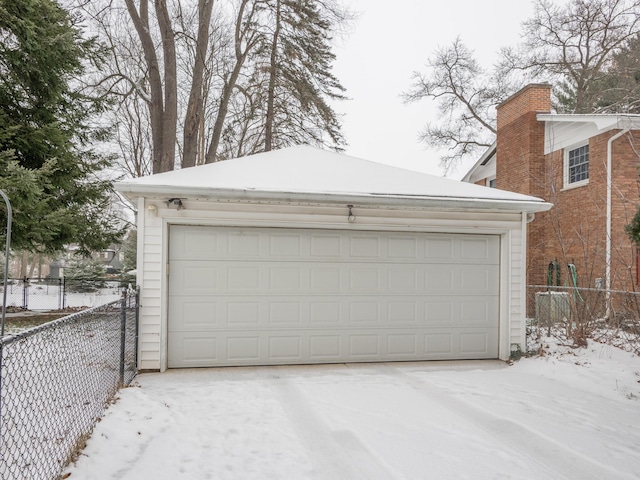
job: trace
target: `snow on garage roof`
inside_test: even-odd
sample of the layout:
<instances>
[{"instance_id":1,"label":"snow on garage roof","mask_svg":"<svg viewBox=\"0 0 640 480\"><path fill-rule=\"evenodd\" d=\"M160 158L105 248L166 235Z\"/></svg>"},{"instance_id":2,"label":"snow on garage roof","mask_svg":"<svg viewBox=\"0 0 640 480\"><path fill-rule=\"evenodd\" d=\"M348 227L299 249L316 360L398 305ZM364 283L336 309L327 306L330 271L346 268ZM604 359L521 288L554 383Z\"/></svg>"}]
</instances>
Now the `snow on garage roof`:
<instances>
[{"instance_id":1,"label":"snow on garage roof","mask_svg":"<svg viewBox=\"0 0 640 480\"><path fill-rule=\"evenodd\" d=\"M470 206L480 207L479 203L502 209L526 211L545 211L552 206L539 198L476 185L386 165L305 145L301 145L220 162L142 177L116 184L116 189L131 198L142 196L159 196L262 199L275 199L295 201L342 201L353 198L368 203L408 204L423 203L461 202Z\"/></svg>"}]
</instances>

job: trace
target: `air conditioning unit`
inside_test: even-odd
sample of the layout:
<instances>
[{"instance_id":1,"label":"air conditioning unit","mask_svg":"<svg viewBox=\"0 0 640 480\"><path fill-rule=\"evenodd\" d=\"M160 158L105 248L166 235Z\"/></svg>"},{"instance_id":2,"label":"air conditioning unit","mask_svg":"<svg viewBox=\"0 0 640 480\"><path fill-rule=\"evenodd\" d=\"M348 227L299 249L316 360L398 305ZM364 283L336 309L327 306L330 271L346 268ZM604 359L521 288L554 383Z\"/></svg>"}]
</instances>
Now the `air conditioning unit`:
<instances>
[{"instance_id":1,"label":"air conditioning unit","mask_svg":"<svg viewBox=\"0 0 640 480\"><path fill-rule=\"evenodd\" d=\"M568 321L570 314L570 304L569 293L565 292L556 292L550 291L548 292L537 292L535 305L536 317L536 321L543 324L564 322Z\"/></svg>"}]
</instances>

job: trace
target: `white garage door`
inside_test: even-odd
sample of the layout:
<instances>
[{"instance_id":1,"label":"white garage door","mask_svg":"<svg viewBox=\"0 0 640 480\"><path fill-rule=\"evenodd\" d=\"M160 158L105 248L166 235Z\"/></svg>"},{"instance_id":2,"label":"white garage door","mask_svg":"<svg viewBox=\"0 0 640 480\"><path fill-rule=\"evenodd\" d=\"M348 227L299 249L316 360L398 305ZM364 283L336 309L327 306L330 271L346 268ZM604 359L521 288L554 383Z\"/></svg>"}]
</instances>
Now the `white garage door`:
<instances>
[{"instance_id":1,"label":"white garage door","mask_svg":"<svg viewBox=\"0 0 640 480\"><path fill-rule=\"evenodd\" d=\"M438 234L358 231L171 226L169 263L168 366L175 367L290 364L447 359L498 358L499 236L488 235Z\"/></svg>"}]
</instances>

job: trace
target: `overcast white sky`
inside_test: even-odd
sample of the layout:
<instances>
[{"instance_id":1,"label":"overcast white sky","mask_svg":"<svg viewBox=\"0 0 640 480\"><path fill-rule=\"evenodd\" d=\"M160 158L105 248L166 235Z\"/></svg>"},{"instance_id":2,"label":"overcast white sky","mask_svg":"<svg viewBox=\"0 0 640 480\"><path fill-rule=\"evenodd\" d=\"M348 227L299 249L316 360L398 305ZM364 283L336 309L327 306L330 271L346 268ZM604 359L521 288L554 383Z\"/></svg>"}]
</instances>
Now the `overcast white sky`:
<instances>
[{"instance_id":1,"label":"overcast white sky","mask_svg":"<svg viewBox=\"0 0 640 480\"><path fill-rule=\"evenodd\" d=\"M417 142L418 133L427 121L437 119L435 110L428 100L405 106L400 96L411 84L412 73L417 70L424 71L427 60L438 46L447 45L460 35L465 44L474 49L478 60L488 68L495 62L499 47L516 44L520 37L520 23L531 15L532 7L530 0L462 0L436 1L400 0L348 0L347 4L361 13L350 34L343 40L339 40L335 52L337 56L333 71L346 88L350 100L337 105L336 110L344 114L343 129L349 144L346 153L357 157L442 176L438 153ZM461 178L472 163L462 167L450 177Z\"/></svg>"}]
</instances>

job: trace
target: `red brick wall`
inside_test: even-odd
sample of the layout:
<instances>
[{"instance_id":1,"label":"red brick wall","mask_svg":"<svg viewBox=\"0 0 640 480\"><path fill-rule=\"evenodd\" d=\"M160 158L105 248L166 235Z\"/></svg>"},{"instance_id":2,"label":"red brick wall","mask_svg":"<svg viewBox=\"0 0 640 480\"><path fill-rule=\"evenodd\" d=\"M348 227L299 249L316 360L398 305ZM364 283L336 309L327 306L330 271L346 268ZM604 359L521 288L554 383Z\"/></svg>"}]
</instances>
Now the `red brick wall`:
<instances>
[{"instance_id":1,"label":"red brick wall","mask_svg":"<svg viewBox=\"0 0 640 480\"><path fill-rule=\"evenodd\" d=\"M497 188L545 198L547 172L544 154L544 124L537 121L536 113L549 113L551 106L550 94L551 85L529 85L498 106L497 113L498 132L496 150L496 184ZM534 221L528 225L528 276L527 280L528 284L546 274L548 260L544 261L543 251L547 242L547 224L543 220L547 213L538 213Z\"/></svg>"},{"instance_id":2,"label":"red brick wall","mask_svg":"<svg viewBox=\"0 0 640 480\"><path fill-rule=\"evenodd\" d=\"M556 258L563 266L563 278L566 278L566 264L575 262L579 275L580 286L593 288L597 278L605 279L606 265L606 255L607 141L618 131L610 131L589 139L589 184L580 187L564 189L564 150L559 150L546 156L545 161L550 180L544 198L555 205L547 215L540 215L539 220L545 224L547 235L528 256L529 263L548 261ZM635 272L635 249L629 241L624 229L635 213L639 200L637 182L638 157L631 147L628 136L614 141L612 152L613 161L611 286L615 289L632 289ZM546 281L546 270L542 276L530 276L529 281L538 284ZM640 142L640 132L635 132L635 141Z\"/></svg>"},{"instance_id":3,"label":"red brick wall","mask_svg":"<svg viewBox=\"0 0 640 480\"><path fill-rule=\"evenodd\" d=\"M498 127L496 161L496 182L498 188L541 197L555 205L549 212L537 213L534 221L528 225L527 285L544 285L547 281L547 270L549 262L556 259L561 263L563 283L567 278L567 263L576 263L581 287L594 287L596 278L605 278L606 236L606 178L607 140L620 130L607 132L590 139L589 184L580 187L564 189L564 150L559 150L544 156L544 123L536 120L536 113L549 113L551 87L547 85L530 85L517 93L498 107ZM631 289L637 274L635 266L635 249L628 240L623 228L631 221L639 202L638 178L640 142L640 132L636 131L614 141L612 153L613 163L611 287L615 289Z\"/></svg>"},{"instance_id":4,"label":"red brick wall","mask_svg":"<svg viewBox=\"0 0 640 480\"><path fill-rule=\"evenodd\" d=\"M551 109L551 84L530 84L519 91L500 104L497 108L497 129L500 130L512 122L519 119L524 113L533 112L538 112L549 113Z\"/></svg>"}]
</instances>

